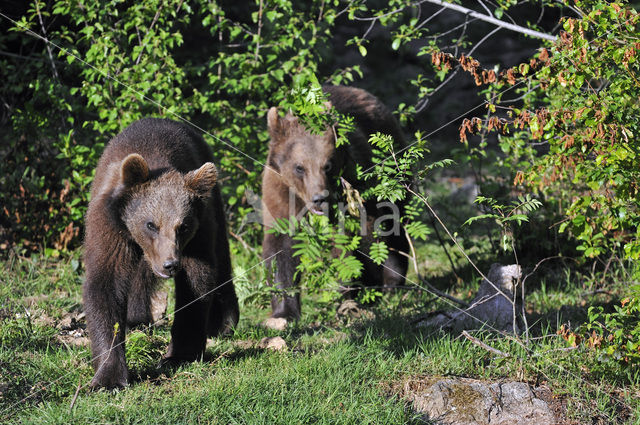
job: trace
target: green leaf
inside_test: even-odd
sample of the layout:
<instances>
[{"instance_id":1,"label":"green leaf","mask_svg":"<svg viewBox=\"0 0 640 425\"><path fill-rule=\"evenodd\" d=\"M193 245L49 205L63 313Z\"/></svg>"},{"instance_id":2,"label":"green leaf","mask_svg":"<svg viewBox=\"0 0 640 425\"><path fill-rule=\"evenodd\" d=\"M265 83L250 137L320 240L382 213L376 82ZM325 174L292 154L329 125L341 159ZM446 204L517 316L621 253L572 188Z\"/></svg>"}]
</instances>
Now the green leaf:
<instances>
[{"instance_id":1,"label":"green leaf","mask_svg":"<svg viewBox=\"0 0 640 425\"><path fill-rule=\"evenodd\" d=\"M410 237L414 239L420 239L425 240L430 233L430 228L424 223L415 221L405 226L405 228Z\"/></svg>"},{"instance_id":2,"label":"green leaf","mask_svg":"<svg viewBox=\"0 0 640 425\"><path fill-rule=\"evenodd\" d=\"M465 221L463 225L469 225L474 222L480 220L482 220L490 218L492 219L496 219L500 218L500 216L493 214L481 214L470 218Z\"/></svg>"},{"instance_id":3,"label":"green leaf","mask_svg":"<svg viewBox=\"0 0 640 425\"><path fill-rule=\"evenodd\" d=\"M370 246L369 254L371 258L374 263L379 265L383 263L387 259L389 252L389 250L385 242L375 242Z\"/></svg>"}]
</instances>

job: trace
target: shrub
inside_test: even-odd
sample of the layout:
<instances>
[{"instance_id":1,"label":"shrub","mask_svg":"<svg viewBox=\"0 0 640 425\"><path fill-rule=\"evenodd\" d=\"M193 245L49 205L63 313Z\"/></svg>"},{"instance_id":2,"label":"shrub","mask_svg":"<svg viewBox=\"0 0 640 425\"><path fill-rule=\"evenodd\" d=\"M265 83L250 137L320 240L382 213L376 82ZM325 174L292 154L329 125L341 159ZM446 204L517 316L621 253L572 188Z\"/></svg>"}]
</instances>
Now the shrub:
<instances>
[{"instance_id":1,"label":"shrub","mask_svg":"<svg viewBox=\"0 0 640 425\"><path fill-rule=\"evenodd\" d=\"M133 3L116 0L96 2L82 0L45 2L34 0L16 12L21 18L0 35L0 48L16 53L12 56L0 56L0 89L6 109L1 122L3 142L0 146L0 241L1 247L18 246L23 252L46 246L54 251L77 247L81 238L83 217L89 197L88 189L97 160L106 142L130 123L147 115L188 120L205 132L224 175L222 185L232 223L238 223L251 210L244 198L245 188L257 188L267 148L265 117L267 109L286 97L293 75L315 71L336 16L336 6L319 0L302 4L292 1L267 2L257 1L250 6L203 1L185 2L178 0ZM257 241L258 228L250 228L252 241ZM40 34L52 44L44 43L33 34ZM335 78L348 78L351 74L347 72Z\"/></svg>"},{"instance_id":2,"label":"shrub","mask_svg":"<svg viewBox=\"0 0 640 425\"><path fill-rule=\"evenodd\" d=\"M565 19L559 41L548 50L544 48L529 62L499 73L487 94L487 104L490 112L485 119L476 118L463 122L460 131L463 141L467 134L485 130L500 132L500 145L505 154L504 164L511 169L514 185L527 188L544 195L547 201L554 203L565 217L558 230L568 232L580 242L578 248L587 257L599 256L622 244L628 258L640 258L638 186L637 152L640 147L637 135L640 130L639 109L640 86L637 76L640 70L637 58L640 47L637 37L640 17L636 11L620 4L595 1L577 1L577 6L584 15L582 19ZM522 96L522 106L502 106L503 95L515 88Z\"/></svg>"}]
</instances>

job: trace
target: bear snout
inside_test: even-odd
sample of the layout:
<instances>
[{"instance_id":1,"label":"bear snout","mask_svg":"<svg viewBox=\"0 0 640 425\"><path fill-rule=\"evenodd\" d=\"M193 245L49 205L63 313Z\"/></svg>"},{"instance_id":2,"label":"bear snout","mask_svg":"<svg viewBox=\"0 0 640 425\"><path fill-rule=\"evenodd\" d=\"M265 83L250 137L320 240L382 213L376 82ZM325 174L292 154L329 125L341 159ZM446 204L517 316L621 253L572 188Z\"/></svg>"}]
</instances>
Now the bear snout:
<instances>
[{"instance_id":1,"label":"bear snout","mask_svg":"<svg viewBox=\"0 0 640 425\"><path fill-rule=\"evenodd\" d=\"M326 191L321 192L323 193L315 194L312 198L312 202L317 206L319 206L326 200L327 196Z\"/></svg>"},{"instance_id":2,"label":"bear snout","mask_svg":"<svg viewBox=\"0 0 640 425\"><path fill-rule=\"evenodd\" d=\"M170 259L163 262L163 271L170 277L175 275L179 269L179 260L175 259Z\"/></svg>"},{"instance_id":3,"label":"bear snout","mask_svg":"<svg viewBox=\"0 0 640 425\"><path fill-rule=\"evenodd\" d=\"M181 267L180 260L175 257L169 257L163 261L159 259L155 261L149 260L148 262L153 273L157 276L163 279L168 279L173 277L177 274Z\"/></svg>"},{"instance_id":4,"label":"bear snout","mask_svg":"<svg viewBox=\"0 0 640 425\"><path fill-rule=\"evenodd\" d=\"M328 197L328 192L329 191L325 190L312 196L312 204L309 209L315 214L320 215L325 215L325 209L328 213L328 205L326 201Z\"/></svg>"}]
</instances>

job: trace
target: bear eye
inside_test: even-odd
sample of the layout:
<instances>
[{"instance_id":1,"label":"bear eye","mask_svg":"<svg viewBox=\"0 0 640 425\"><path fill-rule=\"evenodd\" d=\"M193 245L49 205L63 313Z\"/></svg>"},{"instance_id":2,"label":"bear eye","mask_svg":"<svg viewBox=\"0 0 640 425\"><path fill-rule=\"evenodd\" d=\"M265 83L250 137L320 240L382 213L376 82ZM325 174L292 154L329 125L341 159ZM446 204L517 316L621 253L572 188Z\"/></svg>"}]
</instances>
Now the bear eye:
<instances>
[{"instance_id":1,"label":"bear eye","mask_svg":"<svg viewBox=\"0 0 640 425\"><path fill-rule=\"evenodd\" d=\"M153 232L157 232L158 230L158 226L157 228L156 224L151 221L148 221L146 224L147 229Z\"/></svg>"},{"instance_id":2,"label":"bear eye","mask_svg":"<svg viewBox=\"0 0 640 425\"><path fill-rule=\"evenodd\" d=\"M296 165L295 168L295 172L300 175L302 175L303 174L305 170L303 166L299 165Z\"/></svg>"},{"instance_id":3,"label":"bear eye","mask_svg":"<svg viewBox=\"0 0 640 425\"><path fill-rule=\"evenodd\" d=\"M330 171L332 167L332 164L329 160L322 169L326 172Z\"/></svg>"}]
</instances>

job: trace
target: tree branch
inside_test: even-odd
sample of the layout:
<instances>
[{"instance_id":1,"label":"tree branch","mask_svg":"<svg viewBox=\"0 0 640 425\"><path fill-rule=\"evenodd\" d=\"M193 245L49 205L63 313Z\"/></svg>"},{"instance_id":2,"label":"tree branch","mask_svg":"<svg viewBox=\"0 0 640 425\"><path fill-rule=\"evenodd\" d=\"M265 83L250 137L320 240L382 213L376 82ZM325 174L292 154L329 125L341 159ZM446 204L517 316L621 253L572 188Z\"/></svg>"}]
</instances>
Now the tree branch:
<instances>
[{"instance_id":1,"label":"tree branch","mask_svg":"<svg viewBox=\"0 0 640 425\"><path fill-rule=\"evenodd\" d=\"M521 26L508 23L488 15L481 13L472 10L456 4L446 2L442 0L424 0L424 1L450 9L493 24L500 27L524 34L535 38L539 38L551 41L555 41L558 37L552 35L529 29Z\"/></svg>"},{"instance_id":2,"label":"tree branch","mask_svg":"<svg viewBox=\"0 0 640 425\"><path fill-rule=\"evenodd\" d=\"M59 81L59 77L51 49L49 43L45 27L43 22L42 15L40 11L39 2L36 1L35 4L37 13L43 34L43 39L45 42L46 47L50 61L54 77Z\"/></svg>"},{"instance_id":3,"label":"tree branch","mask_svg":"<svg viewBox=\"0 0 640 425\"><path fill-rule=\"evenodd\" d=\"M260 43L261 31L263 24L262 25L263 5L263 0L260 0L258 16L258 27L256 39L256 47L254 56L254 60L256 64L257 64L259 57Z\"/></svg>"},{"instance_id":4,"label":"tree branch","mask_svg":"<svg viewBox=\"0 0 640 425\"><path fill-rule=\"evenodd\" d=\"M461 334L470 341L474 344L488 351L493 354L506 358L511 357L511 355L492 347L488 345L476 338L472 336L464 329Z\"/></svg>"},{"instance_id":5,"label":"tree branch","mask_svg":"<svg viewBox=\"0 0 640 425\"><path fill-rule=\"evenodd\" d=\"M157 21L160 15L160 13L162 9L162 4L161 4L152 20L152 21L147 31L147 34L149 34L153 28ZM140 61L145 47L148 41L148 40L149 39L145 40L144 44L140 44L141 49L138 56L137 57L134 65L138 65ZM136 27L136 31L138 31L137 25ZM138 37L139 39L139 34Z\"/></svg>"}]
</instances>

